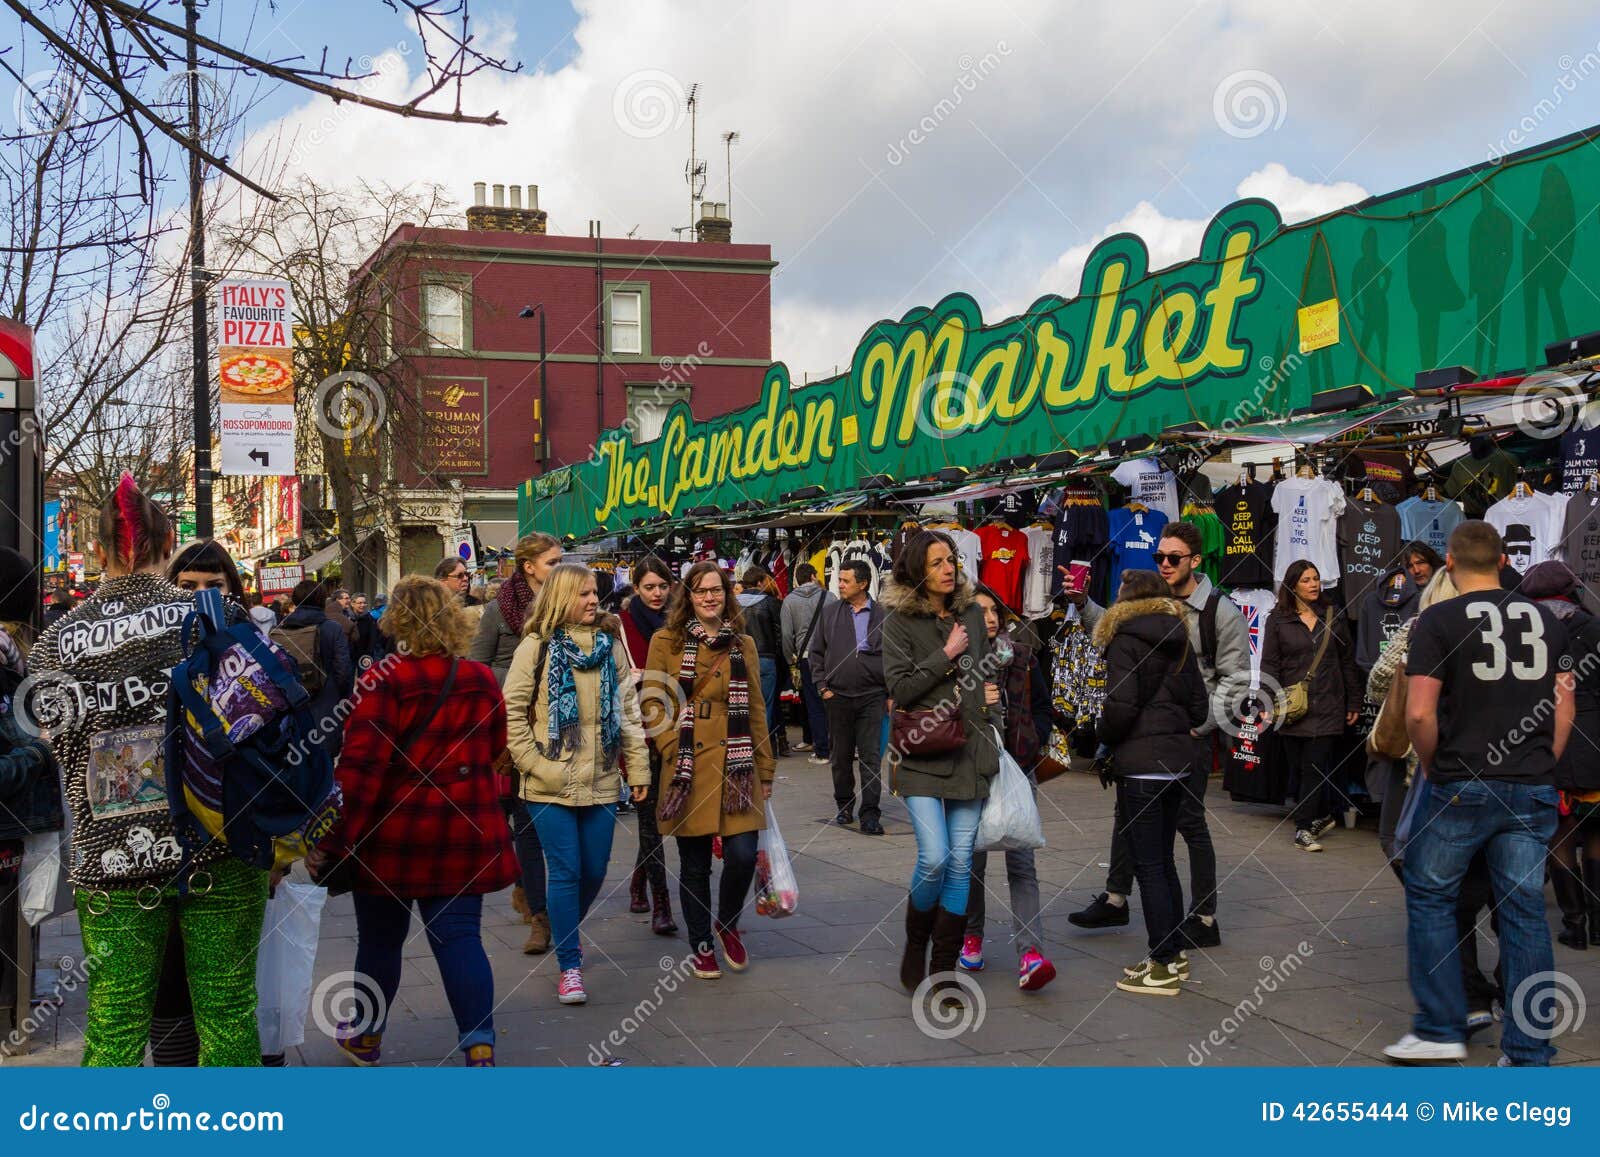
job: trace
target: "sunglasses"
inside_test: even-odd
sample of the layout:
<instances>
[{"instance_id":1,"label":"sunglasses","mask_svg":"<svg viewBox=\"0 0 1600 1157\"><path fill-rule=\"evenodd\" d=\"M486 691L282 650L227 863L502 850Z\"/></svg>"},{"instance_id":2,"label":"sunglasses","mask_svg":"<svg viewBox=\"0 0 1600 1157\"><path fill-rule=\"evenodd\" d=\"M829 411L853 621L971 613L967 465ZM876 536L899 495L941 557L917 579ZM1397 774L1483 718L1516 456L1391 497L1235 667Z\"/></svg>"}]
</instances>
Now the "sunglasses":
<instances>
[{"instance_id":1,"label":"sunglasses","mask_svg":"<svg viewBox=\"0 0 1600 1157\"><path fill-rule=\"evenodd\" d=\"M1154 552L1152 557L1157 566L1165 564L1175 568L1184 560L1194 556L1188 553L1174 553Z\"/></svg>"}]
</instances>

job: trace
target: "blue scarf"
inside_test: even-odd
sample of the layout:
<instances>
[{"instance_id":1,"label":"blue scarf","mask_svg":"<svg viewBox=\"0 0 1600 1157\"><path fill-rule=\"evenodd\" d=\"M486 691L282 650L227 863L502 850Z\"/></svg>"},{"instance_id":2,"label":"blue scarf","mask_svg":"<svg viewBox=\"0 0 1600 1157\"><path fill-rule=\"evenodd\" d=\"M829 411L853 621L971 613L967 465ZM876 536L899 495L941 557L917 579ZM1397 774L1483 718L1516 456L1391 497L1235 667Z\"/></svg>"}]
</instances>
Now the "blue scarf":
<instances>
[{"instance_id":1,"label":"blue scarf","mask_svg":"<svg viewBox=\"0 0 1600 1157\"><path fill-rule=\"evenodd\" d=\"M614 639L609 631L596 628L593 649L585 656L564 626L554 633L548 646L547 691L549 706L549 747L540 751L547 759L562 760L576 754L581 745L582 731L574 671L600 669L600 736L603 755L609 763L621 749L621 735L617 671L613 656Z\"/></svg>"}]
</instances>

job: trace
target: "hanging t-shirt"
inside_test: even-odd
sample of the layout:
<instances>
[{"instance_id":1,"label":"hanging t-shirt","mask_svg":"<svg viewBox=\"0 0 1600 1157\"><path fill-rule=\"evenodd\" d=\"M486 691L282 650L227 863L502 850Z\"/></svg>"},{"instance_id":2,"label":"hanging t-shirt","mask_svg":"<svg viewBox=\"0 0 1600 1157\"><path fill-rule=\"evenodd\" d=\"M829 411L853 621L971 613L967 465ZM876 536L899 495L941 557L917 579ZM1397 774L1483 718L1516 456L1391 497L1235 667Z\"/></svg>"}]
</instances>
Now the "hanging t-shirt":
<instances>
[{"instance_id":1,"label":"hanging t-shirt","mask_svg":"<svg viewBox=\"0 0 1600 1157\"><path fill-rule=\"evenodd\" d=\"M989 523L980 527L976 533L980 541L983 558L980 570L981 582L995 593L1004 604L1014 612L1021 613L1023 602L1023 587L1030 557L1028 541L1023 532L1003 523Z\"/></svg>"},{"instance_id":2,"label":"hanging t-shirt","mask_svg":"<svg viewBox=\"0 0 1600 1157\"><path fill-rule=\"evenodd\" d=\"M1260 655L1267 618L1275 604L1275 593L1266 589L1239 589L1231 592L1229 597L1239 607L1247 623L1252 671L1252 686L1259 686Z\"/></svg>"},{"instance_id":3,"label":"hanging t-shirt","mask_svg":"<svg viewBox=\"0 0 1600 1157\"><path fill-rule=\"evenodd\" d=\"M840 570L845 563L858 562L866 565L869 571L868 586L869 594L881 585L881 574L878 563L878 557L871 544L865 539L858 538L850 540L844 544L839 560ZM832 585L832 593L838 594L837 572Z\"/></svg>"},{"instance_id":4,"label":"hanging t-shirt","mask_svg":"<svg viewBox=\"0 0 1600 1157\"><path fill-rule=\"evenodd\" d=\"M1023 530L1029 553L1023 596L1023 615L1031 619L1046 616L1051 611L1054 567L1054 536L1051 528L1035 525Z\"/></svg>"},{"instance_id":5,"label":"hanging t-shirt","mask_svg":"<svg viewBox=\"0 0 1600 1157\"><path fill-rule=\"evenodd\" d=\"M1225 539L1223 524L1214 513L1190 513L1183 519L1193 525L1200 534L1202 542L1202 557L1198 567L1215 585L1221 582L1221 568Z\"/></svg>"},{"instance_id":6,"label":"hanging t-shirt","mask_svg":"<svg viewBox=\"0 0 1600 1157\"><path fill-rule=\"evenodd\" d=\"M1398 504L1396 510L1400 517L1402 533L1407 541L1422 541L1443 557L1447 551L1449 534L1465 519L1461 507L1454 501L1427 502L1420 496L1414 496Z\"/></svg>"},{"instance_id":7,"label":"hanging t-shirt","mask_svg":"<svg viewBox=\"0 0 1600 1157\"><path fill-rule=\"evenodd\" d=\"M1021 529L1036 515L1036 504L1023 492L1013 492L1001 496L993 506L992 514L1014 528Z\"/></svg>"},{"instance_id":8,"label":"hanging t-shirt","mask_svg":"<svg viewBox=\"0 0 1600 1157\"><path fill-rule=\"evenodd\" d=\"M1337 586L1339 581L1336 541L1337 518L1344 511L1345 499L1340 486L1324 478L1304 478L1296 476L1284 480L1273 490L1272 505L1278 516L1273 580L1281 583L1291 563L1301 559L1308 560L1316 567L1324 587Z\"/></svg>"},{"instance_id":9,"label":"hanging t-shirt","mask_svg":"<svg viewBox=\"0 0 1600 1157\"><path fill-rule=\"evenodd\" d=\"M966 581L975 583L979 581L982 558L982 541L976 533L960 527L934 527L950 537L955 546L960 559L963 575Z\"/></svg>"},{"instance_id":10,"label":"hanging t-shirt","mask_svg":"<svg viewBox=\"0 0 1600 1157\"><path fill-rule=\"evenodd\" d=\"M1156 570L1153 555L1158 545L1160 534L1168 519L1158 511L1110 510L1108 517L1112 566L1109 581L1113 594L1120 584L1122 572L1137 569Z\"/></svg>"},{"instance_id":11,"label":"hanging t-shirt","mask_svg":"<svg viewBox=\"0 0 1600 1157\"><path fill-rule=\"evenodd\" d=\"M879 599L884 583L891 577L893 561L891 555L891 541L886 539L881 539L870 544L871 562L875 569L875 576L870 596L874 599Z\"/></svg>"},{"instance_id":12,"label":"hanging t-shirt","mask_svg":"<svg viewBox=\"0 0 1600 1157\"><path fill-rule=\"evenodd\" d=\"M1268 586L1273 582L1272 556L1276 518L1271 502L1273 489L1268 483L1252 481L1227 487L1216 494L1215 508L1223 526L1224 543L1220 582L1225 586L1234 587Z\"/></svg>"},{"instance_id":13,"label":"hanging t-shirt","mask_svg":"<svg viewBox=\"0 0 1600 1157\"><path fill-rule=\"evenodd\" d=\"M1399 515L1392 506L1350 499L1339 520L1338 536L1346 610L1352 618L1358 617L1365 596L1381 579L1396 558L1402 545Z\"/></svg>"},{"instance_id":14,"label":"hanging t-shirt","mask_svg":"<svg viewBox=\"0 0 1600 1157\"><path fill-rule=\"evenodd\" d=\"M1096 565L1109 544L1109 525L1106 510L1096 501L1080 500L1065 502L1058 516L1054 539L1052 567L1050 579L1052 596L1060 593L1064 580L1062 569L1076 559ZM1110 568L1102 562L1094 568L1103 574Z\"/></svg>"},{"instance_id":15,"label":"hanging t-shirt","mask_svg":"<svg viewBox=\"0 0 1600 1157\"><path fill-rule=\"evenodd\" d=\"M1176 479L1172 471L1163 469L1154 461L1146 459L1123 462L1112 473L1113 480L1129 488L1131 501L1138 502L1163 515L1167 521L1177 520L1179 508Z\"/></svg>"},{"instance_id":16,"label":"hanging t-shirt","mask_svg":"<svg viewBox=\"0 0 1600 1157\"><path fill-rule=\"evenodd\" d=\"M1564 435L1561 442L1562 472L1562 489L1569 494L1583 489L1589 478L1600 471L1600 429L1576 429Z\"/></svg>"},{"instance_id":17,"label":"hanging t-shirt","mask_svg":"<svg viewBox=\"0 0 1600 1157\"><path fill-rule=\"evenodd\" d=\"M1600 604L1600 493L1580 491L1571 495L1565 509L1562 551L1564 560L1578 578L1585 595L1585 602L1592 608Z\"/></svg>"},{"instance_id":18,"label":"hanging t-shirt","mask_svg":"<svg viewBox=\"0 0 1600 1157\"><path fill-rule=\"evenodd\" d=\"M1565 527L1565 509L1570 496L1531 492L1525 497L1510 497L1496 503L1485 512L1484 520L1501 533L1508 564L1524 575L1530 567L1559 555Z\"/></svg>"},{"instance_id":19,"label":"hanging t-shirt","mask_svg":"<svg viewBox=\"0 0 1600 1157\"><path fill-rule=\"evenodd\" d=\"M830 593L837 597L839 593L838 586L839 568L844 558L847 541L835 538L826 548L825 569L818 573L823 576L826 587Z\"/></svg>"}]
</instances>

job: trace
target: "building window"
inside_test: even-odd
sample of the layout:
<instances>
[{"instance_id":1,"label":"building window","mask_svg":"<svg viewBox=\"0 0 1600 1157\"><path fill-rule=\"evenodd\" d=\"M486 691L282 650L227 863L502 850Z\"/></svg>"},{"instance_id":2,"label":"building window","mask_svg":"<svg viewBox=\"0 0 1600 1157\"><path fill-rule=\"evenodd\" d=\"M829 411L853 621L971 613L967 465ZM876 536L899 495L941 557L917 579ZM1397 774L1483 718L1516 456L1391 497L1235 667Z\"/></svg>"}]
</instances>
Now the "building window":
<instances>
[{"instance_id":1,"label":"building window","mask_svg":"<svg viewBox=\"0 0 1600 1157\"><path fill-rule=\"evenodd\" d=\"M396 354L394 339L394 303L392 297L386 294L382 298L380 304L379 331L380 361L385 364L392 360Z\"/></svg>"},{"instance_id":2,"label":"building window","mask_svg":"<svg viewBox=\"0 0 1600 1157\"><path fill-rule=\"evenodd\" d=\"M640 283L619 283L607 283L605 294L606 308L607 352L612 355L625 356L650 356L650 308L649 285Z\"/></svg>"},{"instance_id":3,"label":"building window","mask_svg":"<svg viewBox=\"0 0 1600 1157\"><path fill-rule=\"evenodd\" d=\"M680 401L688 403L692 393L688 384L667 385L659 382L627 383L627 395L628 411L626 428L635 446L652 441L660 436L672 406Z\"/></svg>"},{"instance_id":4,"label":"building window","mask_svg":"<svg viewBox=\"0 0 1600 1157\"><path fill-rule=\"evenodd\" d=\"M422 287L423 325L426 344L430 347L459 350L467 348L466 291L464 283L452 281L426 281Z\"/></svg>"}]
</instances>

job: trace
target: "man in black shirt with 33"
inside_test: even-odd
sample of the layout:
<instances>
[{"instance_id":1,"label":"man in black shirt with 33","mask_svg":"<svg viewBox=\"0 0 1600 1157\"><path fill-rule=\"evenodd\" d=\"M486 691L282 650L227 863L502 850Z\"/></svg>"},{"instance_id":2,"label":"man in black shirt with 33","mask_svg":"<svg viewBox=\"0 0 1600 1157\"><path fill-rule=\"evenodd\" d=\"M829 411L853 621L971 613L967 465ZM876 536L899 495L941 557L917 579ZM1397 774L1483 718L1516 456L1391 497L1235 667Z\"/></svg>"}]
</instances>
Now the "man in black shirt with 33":
<instances>
[{"instance_id":1,"label":"man in black shirt with 33","mask_svg":"<svg viewBox=\"0 0 1600 1157\"><path fill-rule=\"evenodd\" d=\"M1575 687L1566 629L1540 605L1499 586L1505 546L1493 526L1471 519L1452 531L1446 563L1460 596L1429 607L1412 626L1406 667L1408 731L1426 777L1403 852L1408 921L1408 962L1411 987L1419 1008L1411 1032L1384 1052L1398 1063L1456 1063L1466 1058L1466 999L1458 959L1454 906L1467 865L1481 848L1486 854L1498 903L1500 955L1508 998L1501 1043L1503 1065L1547 1065L1555 1052L1539 1022L1539 1010L1548 1003L1553 956L1542 887L1548 843L1556 828L1560 800L1551 775L1573 729Z\"/></svg>"}]
</instances>

